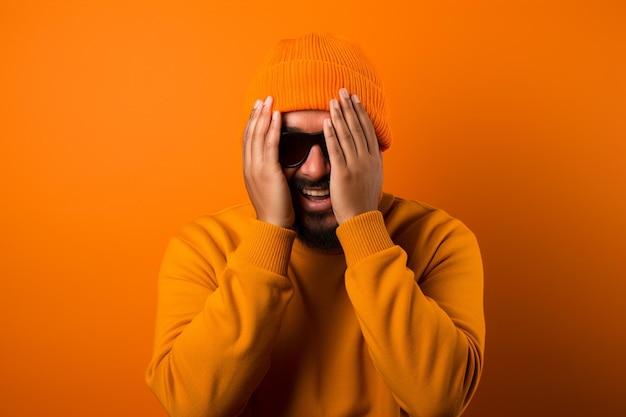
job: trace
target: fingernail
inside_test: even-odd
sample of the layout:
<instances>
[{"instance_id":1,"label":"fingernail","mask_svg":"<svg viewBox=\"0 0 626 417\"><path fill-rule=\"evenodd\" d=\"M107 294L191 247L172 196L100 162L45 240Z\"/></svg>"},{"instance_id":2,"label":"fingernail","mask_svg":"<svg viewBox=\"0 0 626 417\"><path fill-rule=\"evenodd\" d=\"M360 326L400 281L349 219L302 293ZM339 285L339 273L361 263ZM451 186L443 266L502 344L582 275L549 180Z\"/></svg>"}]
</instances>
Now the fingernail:
<instances>
[{"instance_id":1,"label":"fingernail","mask_svg":"<svg viewBox=\"0 0 626 417\"><path fill-rule=\"evenodd\" d=\"M271 96L267 96L267 98L265 100L264 105L269 105L272 101L273 100Z\"/></svg>"},{"instance_id":2,"label":"fingernail","mask_svg":"<svg viewBox=\"0 0 626 417\"><path fill-rule=\"evenodd\" d=\"M343 88L342 87L339 91L340 96L344 98L349 98L349 95L347 89Z\"/></svg>"},{"instance_id":3,"label":"fingernail","mask_svg":"<svg viewBox=\"0 0 626 417\"><path fill-rule=\"evenodd\" d=\"M262 101L258 99L257 99L254 104L253 109L256 109L261 105Z\"/></svg>"},{"instance_id":4,"label":"fingernail","mask_svg":"<svg viewBox=\"0 0 626 417\"><path fill-rule=\"evenodd\" d=\"M353 94L352 97L352 101L355 103L361 103L360 99L359 98L356 94Z\"/></svg>"},{"instance_id":5,"label":"fingernail","mask_svg":"<svg viewBox=\"0 0 626 417\"><path fill-rule=\"evenodd\" d=\"M272 112L272 120L275 121L278 119L280 111L276 110Z\"/></svg>"}]
</instances>

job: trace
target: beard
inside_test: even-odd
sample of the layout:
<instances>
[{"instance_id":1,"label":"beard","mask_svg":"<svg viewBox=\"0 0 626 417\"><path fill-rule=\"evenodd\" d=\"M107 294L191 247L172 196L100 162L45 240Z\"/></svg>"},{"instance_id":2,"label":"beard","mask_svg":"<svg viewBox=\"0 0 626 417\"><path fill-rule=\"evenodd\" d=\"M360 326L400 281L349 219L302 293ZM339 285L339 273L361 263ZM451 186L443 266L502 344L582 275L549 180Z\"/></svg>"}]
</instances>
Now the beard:
<instances>
[{"instance_id":1,"label":"beard","mask_svg":"<svg viewBox=\"0 0 626 417\"><path fill-rule=\"evenodd\" d=\"M328 217L333 216L332 211L330 213L324 212L312 213L308 213L301 215L296 214L296 220L294 224L294 228L299 239L307 246L314 249L320 249L325 250L336 249L340 247L340 243L336 234L337 224L331 225L327 225L328 221Z\"/></svg>"},{"instance_id":2,"label":"beard","mask_svg":"<svg viewBox=\"0 0 626 417\"><path fill-rule=\"evenodd\" d=\"M307 246L314 249L331 250L341 248L339 240L336 234L338 224L335 219L332 209L324 211L306 211L301 205L296 197L300 194L303 188L314 188L321 187L328 188L330 176L328 176L319 181L312 181L301 178L294 177L289 182L295 214L295 222L293 228L296 232L299 239Z\"/></svg>"}]
</instances>

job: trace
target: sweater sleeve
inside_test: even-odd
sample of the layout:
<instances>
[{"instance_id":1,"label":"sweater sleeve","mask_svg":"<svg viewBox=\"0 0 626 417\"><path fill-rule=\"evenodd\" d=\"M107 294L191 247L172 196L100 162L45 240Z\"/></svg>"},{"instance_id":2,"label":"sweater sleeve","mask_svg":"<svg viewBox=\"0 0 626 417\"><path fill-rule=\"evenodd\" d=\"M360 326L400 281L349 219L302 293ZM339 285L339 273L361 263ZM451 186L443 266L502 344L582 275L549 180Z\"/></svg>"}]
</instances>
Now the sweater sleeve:
<instances>
[{"instance_id":1,"label":"sweater sleeve","mask_svg":"<svg viewBox=\"0 0 626 417\"><path fill-rule=\"evenodd\" d=\"M475 237L461 222L448 217L429 226L425 235L412 237L414 244L406 246L410 252L392 242L380 212L367 212L344 223L336 230L346 255L347 267L345 284L374 364L400 406L411 416L458 416L467 405L476 388L482 369L485 331L483 307L483 274L481 257Z\"/></svg>"},{"instance_id":2,"label":"sweater sleeve","mask_svg":"<svg viewBox=\"0 0 626 417\"><path fill-rule=\"evenodd\" d=\"M251 224L236 250L227 253L215 239L211 230L193 223L182 230L170 243L165 253L159 277L157 314L153 357L145 374L148 384L170 416L225 416L238 415L245 407L251 395L269 368L271 352L280 327L281 318L293 292L292 286L286 275L291 247L295 238L294 232L251 219Z\"/></svg>"}]
</instances>

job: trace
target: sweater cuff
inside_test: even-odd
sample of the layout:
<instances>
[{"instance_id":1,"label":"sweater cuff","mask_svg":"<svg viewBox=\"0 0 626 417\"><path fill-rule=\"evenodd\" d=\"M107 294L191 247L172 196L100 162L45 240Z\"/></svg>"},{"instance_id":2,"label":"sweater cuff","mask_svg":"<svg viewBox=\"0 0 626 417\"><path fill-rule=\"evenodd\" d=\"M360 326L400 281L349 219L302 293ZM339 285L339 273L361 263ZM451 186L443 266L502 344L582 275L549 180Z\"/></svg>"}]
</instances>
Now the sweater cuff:
<instances>
[{"instance_id":1,"label":"sweater cuff","mask_svg":"<svg viewBox=\"0 0 626 417\"><path fill-rule=\"evenodd\" d=\"M243 238L237 250L238 255L243 259L261 269L270 271L279 275L286 276L293 243L297 234L292 230L280 227L254 219L251 219L249 230Z\"/></svg>"},{"instance_id":2,"label":"sweater cuff","mask_svg":"<svg viewBox=\"0 0 626 417\"><path fill-rule=\"evenodd\" d=\"M344 222L337 228L336 232L344 251L346 262L348 267L352 266L364 258L394 246L385 225L383 217L381 212L376 210L364 213Z\"/></svg>"}]
</instances>

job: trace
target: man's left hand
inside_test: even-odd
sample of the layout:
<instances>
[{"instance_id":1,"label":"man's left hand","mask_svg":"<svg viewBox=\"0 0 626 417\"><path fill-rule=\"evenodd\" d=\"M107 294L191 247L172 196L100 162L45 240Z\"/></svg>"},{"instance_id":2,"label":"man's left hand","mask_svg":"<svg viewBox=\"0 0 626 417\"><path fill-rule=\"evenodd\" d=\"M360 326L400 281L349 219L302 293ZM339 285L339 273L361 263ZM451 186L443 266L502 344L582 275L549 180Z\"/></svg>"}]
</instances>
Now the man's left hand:
<instances>
[{"instance_id":1,"label":"man's left hand","mask_svg":"<svg viewBox=\"0 0 626 417\"><path fill-rule=\"evenodd\" d=\"M382 160L382 155L373 125L357 95L350 96L347 90L343 88L339 92L339 100L334 99L330 101L330 109L331 119L324 120L324 130L331 168L330 192L334 214L339 225L357 215L377 209L383 181Z\"/></svg>"}]
</instances>

